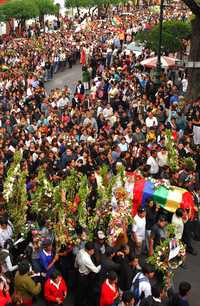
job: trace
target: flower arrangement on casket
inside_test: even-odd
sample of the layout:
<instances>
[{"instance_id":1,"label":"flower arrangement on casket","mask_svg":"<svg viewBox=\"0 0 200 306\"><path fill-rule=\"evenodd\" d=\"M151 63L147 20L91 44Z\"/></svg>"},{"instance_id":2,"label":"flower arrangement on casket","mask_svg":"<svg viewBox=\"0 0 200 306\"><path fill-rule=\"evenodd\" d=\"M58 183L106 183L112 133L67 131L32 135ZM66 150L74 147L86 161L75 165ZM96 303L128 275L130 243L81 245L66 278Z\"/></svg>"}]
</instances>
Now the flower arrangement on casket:
<instances>
[{"instance_id":1,"label":"flower arrangement on casket","mask_svg":"<svg viewBox=\"0 0 200 306\"><path fill-rule=\"evenodd\" d=\"M20 171L20 162L22 157L21 153L17 151L14 156L13 161L7 173L6 179L4 183L3 193L3 197L7 204L7 208L8 212L13 224L14 230L14 238L18 238L20 234L24 234L25 236L29 229L26 223L27 211L27 201L26 178L27 174L26 171Z\"/></svg>"},{"instance_id":2,"label":"flower arrangement on casket","mask_svg":"<svg viewBox=\"0 0 200 306\"><path fill-rule=\"evenodd\" d=\"M165 274L167 272L171 270L176 270L179 266L183 264L186 254L185 247L181 241L179 239L177 242L177 246L179 249L179 253L173 259L169 260L169 255L170 249L168 240L166 240L161 243L161 245L157 246L153 256L149 257L147 260L147 262L153 265L157 271L159 271Z\"/></svg>"},{"instance_id":3,"label":"flower arrangement on casket","mask_svg":"<svg viewBox=\"0 0 200 306\"><path fill-rule=\"evenodd\" d=\"M171 272L176 269L183 264L186 254L186 250L184 244L179 240L174 239L174 233L175 227L171 224L169 224L167 228L168 236L164 241L162 241L160 245L156 247L155 251L154 249L154 254L148 258L147 257L147 262L154 266L156 271L160 271L161 272L165 275L167 272Z\"/></svg>"},{"instance_id":4,"label":"flower arrangement on casket","mask_svg":"<svg viewBox=\"0 0 200 306\"><path fill-rule=\"evenodd\" d=\"M179 252L177 256L170 260L169 261L169 267L171 270L175 270L180 266L182 265L185 259L186 253L186 249L183 243L179 240L176 242L178 242Z\"/></svg>"},{"instance_id":5,"label":"flower arrangement on casket","mask_svg":"<svg viewBox=\"0 0 200 306\"><path fill-rule=\"evenodd\" d=\"M4 188L3 195L6 202L9 214L14 225L15 235L16 239L19 235L25 236L31 228L27 222L27 210L29 206L31 212L39 218L41 217L48 221L55 236L58 249L62 244L75 245L80 244L79 228L82 228L88 239L92 240L97 230L102 230L108 234L108 239L111 245L115 243L120 234L126 233L128 224L131 222L132 218L131 214L132 202L125 188L125 172L123 168L120 168L118 174L113 177L107 167L103 166L99 171L100 183L98 186L96 207L92 211L88 209L88 196L91 190L91 187L86 176L78 174L73 168L68 175L55 184L46 176L45 170L41 167L38 172L37 177L33 184L34 190L30 189L30 199L28 195L27 173L19 170L22 157L19 151L14 154L14 160L9 169L4 184ZM113 206L112 200L113 196L116 200Z\"/></svg>"},{"instance_id":6,"label":"flower arrangement on casket","mask_svg":"<svg viewBox=\"0 0 200 306\"><path fill-rule=\"evenodd\" d=\"M128 196L126 191L124 187L120 187L115 190L115 196L116 204L111 213L107 231L108 233L108 244L112 246L114 246L120 236L126 236L128 224L130 224L131 223L133 219L131 213L132 205L131 201L128 200Z\"/></svg>"}]
</instances>

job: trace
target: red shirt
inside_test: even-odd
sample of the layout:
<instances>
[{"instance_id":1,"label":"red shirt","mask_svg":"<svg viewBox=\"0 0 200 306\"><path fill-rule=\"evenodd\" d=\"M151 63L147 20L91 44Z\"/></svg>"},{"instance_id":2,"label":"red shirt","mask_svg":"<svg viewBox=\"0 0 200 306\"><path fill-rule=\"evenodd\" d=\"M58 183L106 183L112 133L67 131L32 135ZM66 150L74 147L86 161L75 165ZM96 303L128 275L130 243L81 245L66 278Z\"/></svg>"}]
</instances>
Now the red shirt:
<instances>
[{"instance_id":1,"label":"red shirt","mask_svg":"<svg viewBox=\"0 0 200 306\"><path fill-rule=\"evenodd\" d=\"M2 306L6 306L7 303L11 302L11 298L9 293L8 292L4 294L3 293L0 289L0 305Z\"/></svg>"},{"instance_id":2,"label":"red shirt","mask_svg":"<svg viewBox=\"0 0 200 306\"><path fill-rule=\"evenodd\" d=\"M177 138L177 133L174 129L172 132L172 136L174 139L175 141Z\"/></svg>"},{"instance_id":3,"label":"red shirt","mask_svg":"<svg viewBox=\"0 0 200 306\"><path fill-rule=\"evenodd\" d=\"M114 304L115 299L119 296L118 288L117 288L116 284L112 285L110 284L108 280L105 280L101 288L100 305L101 306L105 306Z\"/></svg>"},{"instance_id":4,"label":"red shirt","mask_svg":"<svg viewBox=\"0 0 200 306\"><path fill-rule=\"evenodd\" d=\"M44 291L44 296L47 301L56 302L58 298L63 302L65 298L67 292L67 288L64 279L60 276L59 278L60 280L58 284L53 282L51 279L49 279L45 282Z\"/></svg>"}]
</instances>

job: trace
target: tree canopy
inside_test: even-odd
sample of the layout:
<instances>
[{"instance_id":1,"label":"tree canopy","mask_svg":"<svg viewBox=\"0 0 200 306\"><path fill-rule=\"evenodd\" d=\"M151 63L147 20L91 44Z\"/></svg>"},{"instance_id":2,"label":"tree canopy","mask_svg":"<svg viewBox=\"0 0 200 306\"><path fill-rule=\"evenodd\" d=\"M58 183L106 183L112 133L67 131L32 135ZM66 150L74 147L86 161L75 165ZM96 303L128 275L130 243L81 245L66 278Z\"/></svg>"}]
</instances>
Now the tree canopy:
<instances>
[{"instance_id":1,"label":"tree canopy","mask_svg":"<svg viewBox=\"0 0 200 306\"><path fill-rule=\"evenodd\" d=\"M167 53L174 53L178 51L181 51L182 47L182 41L183 39L187 39L190 37L191 33L191 26L189 22L181 21L177 20L173 21L165 21L163 24L162 45L162 52ZM159 24L152 28L154 29L147 31L146 30L139 32L136 36L136 40L137 40L143 43L148 47L155 52L157 52L158 48L159 36Z\"/></svg>"},{"instance_id":2,"label":"tree canopy","mask_svg":"<svg viewBox=\"0 0 200 306\"><path fill-rule=\"evenodd\" d=\"M182 0L190 9L195 15L200 15L200 0L195 0L197 1L193 0Z\"/></svg>"},{"instance_id":3,"label":"tree canopy","mask_svg":"<svg viewBox=\"0 0 200 306\"><path fill-rule=\"evenodd\" d=\"M13 18L19 21L20 20L27 20L38 16L39 14L39 10L35 2L31 0L12 0L0 6L0 15L1 21L6 21L10 19L11 18Z\"/></svg>"},{"instance_id":4,"label":"tree canopy","mask_svg":"<svg viewBox=\"0 0 200 306\"><path fill-rule=\"evenodd\" d=\"M196 63L200 62L200 37L199 33L200 25L200 0L181 0L185 3L195 16L191 21L192 28L191 43L190 55L189 57L191 62ZM197 98L199 97L200 87L200 82L197 81L200 79L200 69L198 68L194 68L194 67L188 69L188 77L189 81L188 92L188 96L193 98Z\"/></svg>"},{"instance_id":5,"label":"tree canopy","mask_svg":"<svg viewBox=\"0 0 200 306\"><path fill-rule=\"evenodd\" d=\"M35 0L37 6L39 10L39 16L49 15L52 14L56 14L58 11L58 6L54 4L53 0Z\"/></svg>"},{"instance_id":6,"label":"tree canopy","mask_svg":"<svg viewBox=\"0 0 200 306\"><path fill-rule=\"evenodd\" d=\"M41 16L43 16L46 14L53 14L57 12L57 7L58 6L54 5L53 0L34 0L36 1L28 0L11 0L6 3L0 6L0 20L4 22L4 21L8 21L11 17L19 21L22 21Z\"/></svg>"},{"instance_id":7,"label":"tree canopy","mask_svg":"<svg viewBox=\"0 0 200 306\"><path fill-rule=\"evenodd\" d=\"M65 0L65 6L68 7L87 7L87 8L91 7L107 5L117 5L121 3L128 2L128 0Z\"/></svg>"},{"instance_id":8,"label":"tree canopy","mask_svg":"<svg viewBox=\"0 0 200 306\"><path fill-rule=\"evenodd\" d=\"M65 0L65 6L68 8L85 7L90 7L92 4L93 0Z\"/></svg>"}]
</instances>

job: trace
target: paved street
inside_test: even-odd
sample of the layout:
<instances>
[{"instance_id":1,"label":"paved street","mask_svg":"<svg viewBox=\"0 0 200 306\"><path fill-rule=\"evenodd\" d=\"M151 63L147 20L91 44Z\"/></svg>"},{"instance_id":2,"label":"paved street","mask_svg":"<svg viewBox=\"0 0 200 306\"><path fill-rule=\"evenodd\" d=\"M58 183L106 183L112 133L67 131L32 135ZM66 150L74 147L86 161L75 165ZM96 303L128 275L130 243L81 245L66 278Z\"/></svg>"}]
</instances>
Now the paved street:
<instances>
[{"instance_id":1,"label":"paved street","mask_svg":"<svg viewBox=\"0 0 200 306\"><path fill-rule=\"evenodd\" d=\"M184 280L188 281L192 284L192 288L190 300L190 306L200 306L200 291L199 287L200 281L199 274L200 276L200 242L194 242L195 249L199 252L197 256L188 255L186 263L187 269L180 268L176 273L175 278L175 283L176 289L180 282ZM61 88L65 85L68 85L73 91L77 80L81 78L81 65L76 65L71 69L67 69L55 75L54 80L47 82L45 86L48 92L53 88L57 87ZM64 305L66 306L72 306L71 302L68 299ZM41 301L33 306L42 306L45 304Z\"/></svg>"},{"instance_id":2,"label":"paved street","mask_svg":"<svg viewBox=\"0 0 200 306\"><path fill-rule=\"evenodd\" d=\"M62 72L58 72L55 76L54 74L54 79L50 81L45 84L45 87L48 93L53 88L61 88L67 85L71 88L72 91L72 93L78 80L81 79L81 65L78 64L72 67L74 68L71 69L67 68Z\"/></svg>"},{"instance_id":3,"label":"paved street","mask_svg":"<svg viewBox=\"0 0 200 306\"><path fill-rule=\"evenodd\" d=\"M194 242L193 244L199 255L195 256L189 255L187 257L186 264L186 268L188 269L184 269L180 268L177 272L175 278L175 285L177 286L178 283L182 281L189 281L192 285L192 289L190 299L190 305L193 306L199 306L200 304L200 286L199 288L200 280L200 242Z\"/></svg>"}]
</instances>

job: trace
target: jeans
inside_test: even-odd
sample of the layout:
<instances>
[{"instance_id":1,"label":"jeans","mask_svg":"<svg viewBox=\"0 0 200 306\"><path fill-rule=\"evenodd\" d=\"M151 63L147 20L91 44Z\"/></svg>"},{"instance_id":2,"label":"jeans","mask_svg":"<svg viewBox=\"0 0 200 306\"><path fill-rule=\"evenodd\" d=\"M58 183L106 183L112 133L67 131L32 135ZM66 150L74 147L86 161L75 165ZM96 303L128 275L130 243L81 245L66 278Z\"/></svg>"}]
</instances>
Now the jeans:
<instances>
[{"instance_id":1,"label":"jeans","mask_svg":"<svg viewBox=\"0 0 200 306\"><path fill-rule=\"evenodd\" d=\"M54 62L54 63L53 67L54 65L53 72L56 73L57 73L59 69L60 64L59 60L58 62Z\"/></svg>"}]
</instances>

